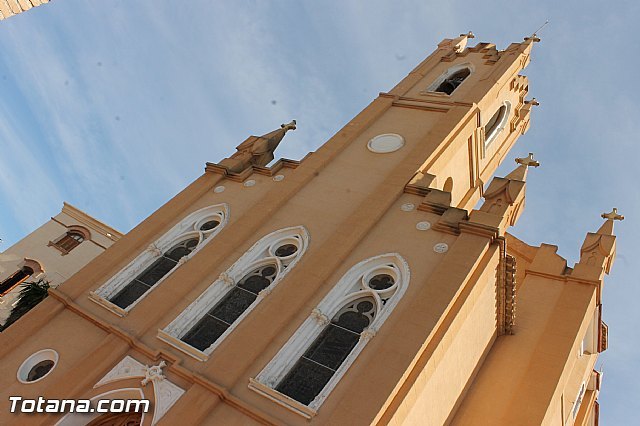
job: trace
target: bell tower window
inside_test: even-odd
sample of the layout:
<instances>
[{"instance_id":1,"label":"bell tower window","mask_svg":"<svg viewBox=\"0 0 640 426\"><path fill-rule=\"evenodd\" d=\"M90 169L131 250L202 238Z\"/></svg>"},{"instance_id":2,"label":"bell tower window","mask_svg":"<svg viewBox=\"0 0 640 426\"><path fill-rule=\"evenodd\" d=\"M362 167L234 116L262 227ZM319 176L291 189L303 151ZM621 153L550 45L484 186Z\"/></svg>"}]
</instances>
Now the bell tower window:
<instances>
[{"instance_id":1,"label":"bell tower window","mask_svg":"<svg viewBox=\"0 0 640 426\"><path fill-rule=\"evenodd\" d=\"M485 139L485 146L489 145L505 127L509 115L511 104L507 101L505 101L486 124L484 127Z\"/></svg>"},{"instance_id":2,"label":"bell tower window","mask_svg":"<svg viewBox=\"0 0 640 426\"><path fill-rule=\"evenodd\" d=\"M432 91L436 92L445 93L449 95L453 93L471 73L471 70L468 68L463 68L463 69L456 71L449 75L445 75L444 80ZM449 73L449 71L446 72Z\"/></svg>"}]
</instances>

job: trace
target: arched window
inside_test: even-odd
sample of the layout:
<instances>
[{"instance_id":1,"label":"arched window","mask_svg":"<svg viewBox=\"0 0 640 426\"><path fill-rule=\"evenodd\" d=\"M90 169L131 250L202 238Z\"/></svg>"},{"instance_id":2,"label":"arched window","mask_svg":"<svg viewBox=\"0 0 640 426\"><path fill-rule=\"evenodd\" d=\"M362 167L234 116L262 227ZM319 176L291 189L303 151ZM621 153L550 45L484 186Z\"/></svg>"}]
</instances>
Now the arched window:
<instances>
[{"instance_id":1,"label":"arched window","mask_svg":"<svg viewBox=\"0 0 640 426\"><path fill-rule=\"evenodd\" d=\"M91 237L89 230L81 226L72 225L64 235L54 241L49 241L48 245L62 252L63 256L68 254L85 240L89 240Z\"/></svg>"},{"instance_id":2,"label":"arched window","mask_svg":"<svg viewBox=\"0 0 640 426\"><path fill-rule=\"evenodd\" d=\"M507 121L510 110L511 104L507 101L505 101L486 124L484 128L485 138L485 145L489 145L497 136L501 132L505 126Z\"/></svg>"},{"instance_id":3,"label":"arched window","mask_svg":"<svg viewBox=\"0 0 640 426\"><path fill-rule=\"evenodd\" d=\"M450 96L457 88L472 72L472 64L460 64L450 68L435 80L427 90L431 92L437 92L444 93Z\"/></svg>"},{"instance_id":4,"label":"arched window","mask_svg":"<svg viewBox=\"0 0 640 426\"><path fill-rule=\"evenodd\" d=\"M70 251L84 241L85 239L84 235L78 231L73 231L73 230L66 233L60 240L56 242L57 245L68 252Z\"/></svg>"},{"instance_id":5,"label":"arched window","mask_svg":"<svg viewBox=\"0 0 640 426\"><path fill-rule=\"evenodd\" d=\"M180 260L192 252L198 244L198 238L190 238L174 246L163 254L144 271L135 278L110 300L110 302L124 309L130 305L150 289L162 278L169 272L175 268Z\"/></svg>"},{"instance_id":6,"label":"arched window","mask_svg":"<svg viewBox=\"0 0 640 426\"><path fill-rule=\"evenodd\" d=\"M150 291L182 264L199 250L224 228L228 219L228 208L226 204L220 204L201 209L190 214L153 243L122 270L94 292L90 292L90 299L119 315L124 315Z\"/></svg>"},{"instance_id":7,"label":"arched window","mask_svg":"<svg viewBox=\"0 0 640 426\"><path fill-rule=\"evenodd\" d=\"M271 285L276 277L278 268L276 264L268 264L257 268L250 272L239 281L197 324L183 336L181 340L201 351L205 350L219 338L246 310L257 298L259 293Z\"/></svg>"},{"instance_id":8,"label":"arched window","mask_svg":"<svg viewBox=\"0 0 640 426\"><path fill-rule=\"evenodd\" d=\"M172 322L164 329L159 331L158 337L198 359L204 361L215 348L260 301L273 290L273 289L296 264L306 251L309 239L307 231L301 225L276 231L264 237L258 241Z\"/></svg>"},{"instance_id":9,"label":"arched window","mask_svg":"<svg viewBox=\"0 0 640 426\"><path fill-rule=\"evenodd\" d=\"M389 253L365 260L352 267L325 297L271 361L254 379L250 379L250 388L308 417L312 416L360 353L377 332L404 294L409 282L410 275L408 266L401 256L395 253Z\"/></svg>"},{"instance_id":10,"label":"arched window","mask_svg":"<svg viewBox=\"0 0 640 426\"><path fill-rule=\"evenodd\" d=\"M349 303L338 312L284 378L277 386L276 390L306 405L312 402L325 386L357 344L363 331L371 324L375 316L375 300L368 298L363 298Z\"/></svg>"},{"instance_id":11,"label":"arched window","mask_svg":"<svg viewBox=\"0 0 640 426\"><path fill-rule=\"evenodd\" d=\"M437 87L435 91L445 93L449 95L470 75L470 71L467 67L455 73L448 77Z\"/></svg>"},{"instance_id":12,"label":"arched window","mask_svg":"<svg viewBox=\"0 0 640 426\"><path fill-rule=\"evenodd\" d=\"M5 295L18 285L22 283L34 274L34 271L31 267L25 266L6 279L0 284L0 297Z\"/></svg>"}]
</instances>

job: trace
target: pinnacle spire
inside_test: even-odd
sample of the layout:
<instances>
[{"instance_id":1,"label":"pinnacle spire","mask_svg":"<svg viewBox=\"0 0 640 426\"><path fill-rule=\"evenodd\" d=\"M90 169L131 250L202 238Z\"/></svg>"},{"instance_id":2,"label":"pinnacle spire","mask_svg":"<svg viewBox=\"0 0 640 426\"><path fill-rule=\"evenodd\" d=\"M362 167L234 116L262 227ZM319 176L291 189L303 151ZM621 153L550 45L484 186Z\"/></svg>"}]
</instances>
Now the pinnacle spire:
<instances>
[{"instance_id":1,"label":"pinnacle spire","mask_svg":"<svg viewBox=\"0 0 640 426\"><path fill-rule=\"evenodd\" d=\"M601 217L606 220L597 232L597 234L606 235L613 235L614 221L618 220L623 221L625 216L618 214L618 209L614 207L611 212L601 214Z\"/></svg>"},{"instance_id":2,"label":"pinnacle spire","mask_svg":"<svg viewBox=\"0 0 640 426\"><path fill-rule=\"evenodd\" d=\"M264 167L274 159L274 152L288 131L296 129L296 121L292 120L291 122L281 125L280 128L261 136L251 136L236 148L237 152L233 154L230 158L224 159L220 164L224 166L231 172L238 173L249 167L254 166Z\"/></svg>"},{"instance_id":3,"label":"pinnacle spire","mask_svg":"<svg viewBox=\"0 0 640 426\"><path fill-rule=\"evenodd\" d=\"M526 181L527 171L529 167L539 167L540 163L533 158L534 154L530 152L527 157L516 158L515 161L518 165L514 170L505 177L506 178L511 180Z\"/></svg>"}]
</instances>

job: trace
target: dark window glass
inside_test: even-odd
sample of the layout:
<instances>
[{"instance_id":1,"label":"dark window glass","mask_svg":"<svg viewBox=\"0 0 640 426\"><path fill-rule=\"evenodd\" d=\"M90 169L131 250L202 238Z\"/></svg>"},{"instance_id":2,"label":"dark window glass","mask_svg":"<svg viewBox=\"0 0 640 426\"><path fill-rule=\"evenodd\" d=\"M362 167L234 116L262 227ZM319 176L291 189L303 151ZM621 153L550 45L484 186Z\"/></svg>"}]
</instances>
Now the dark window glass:
<instances>
[{"instance_id":1,"label":"dark window glass","mask_svg":"<svg viewBox=\"0 0 640 426\"><path fill-rule=\"evenodd\" d=\"M0 295L4 295L10 291L15 287L30 277L34 272L32 268L25 266L20 270L16 272L5 280L0 284Z\"/></svg>"},{"instance_id":2,"label":"dark window glass","mask_svg":"<svg viewBox=\"0 0 640 426\"><path fill-rule=\"evenodd\" d=\"M276 390L306 405L313 401L322 390L359 341L361 332L369 325L375 313L375 304L370 299L361 299L342 309L332 320L314 341L281 382L277 385Z\"/></svg>"},{"instance_id":3,"label":"dark window glass","mask_svg":"<svg viewBox=\"0 0 640 426\"><path fill-rule=\"evenodd\" d=\"M505 105L502 105L497 112L496 112L485 126L485 141L491 138L497 129L499 124L503 119L507 109Z\"/></svg>"},{"instance_id":4,"label":"dark window glass","mask_svg":"<svg viewBox=\"0 0 640 426\"><path fill-rule=\"evenodd\" d=\"M134 302L156 284L162 278L173 269L181 258L191 253L198 243L198 239L193 238L182 242L174 246L163 255L157 259L110 300L114 304L124 309Z\"/></svg>"},{"instance_id":5,"label":"dark window glass","mask_svg":"<svg viewBox=\"0 0 640 426\"><path fill-rule=\"evenodd\" d=\"M200 226L200 230L203 231L208 231L213 229L217 227L220 223L219 221L215 220L209 220L202 225Z\"/></svg>"},{"instance_id":6,"label":"dark window glass","mask_svg":"<svg viewBox=\"0 0 640 426\"><path fill-rule=\"evenodd\" d=\"M292 244L284 244L276 249L275 254L278 257L287 257L295 253L298 249L296 245Z\"/></svg>"},{"instance_id":7,"label":"dark window glass","mask_svg":"<svg viewBox=\"0 0 640 426\"><path fill-rule=\"evenodd\" d=\"M150 286L143 283L137 280L133 280L126 286L114 297L109 301L123 309L124 309L133 303L151 288Z\"/></svg>"},{"instance_id":8,"label":"dark window glass","mask_svg":"<svg viewBox=\"0 0 640 426\"><path fill-rule=\"evenodd\" d=\"M387 274L377 274L369 280L369 287L375 290L383 290L391 287L395 283L394 278Z\"/></svg>"},{"instance_id":9,"label":"dark window glass","mask_svg":"<svg viewBox=\"0 0 640 426\"><path fill-rule=\"evenodd\" d=\"M435 91L445 93L449 95L470 75L470 69L466 68L456 72L450 76L445 79L438 87Z\"/></svg>"},{"instance_id":10,"label":"dark window glass","mask_svg":"<svg viewBox=\"0 0 640 426\"><path fill-rule=\"evenodd\" d=\"M207 314L204 318L199 321L182 339L186 343L201 351L204 351L224 333L229 325Z\"/></svg>"},{"instance_id":11,"label":"dark window glass","mask_svg":"<svg viewBox=\"0 0 640 426\"><path fill-rule=\"evenodd\" d=\"M278 385L277 390L282 393L291 397L301 403L307 405L319 394L333 375L334 371L324 366L308 360L303 357L296 364L281 383Z\"/></svg>"},{"instance_id":12,"label":"dark window glass","mask_svg":"<svg viewBox=\"0 0 640 426\"><path fill-rule=\"evenodd\" d=\"M220 302L210 311L210 315L219 319L229 325L231 325L256 299L256 294L236 286L230 290Z\"/></svg>"},{"instance_id":13,"label":"dark window glass","mask_svg":"<svg viewBox=\"0 0 640 426\"><path fill-rule=\"evenodd\" d=\"M25 381L31 382L39 379L46 375L54 366L54 362L51 360L45 360L38 363L32 367L27 376L27 380Z\"/></svg>"},{"instance_id":14,"label":"dark window glass","mask_svg":"<svg viewBox=\"0 0 640 426\"><path fill-rule=\"evenodd\" d=\"M202 351L212 345L246 310L257 298L258 293L269 286L274 280L278 272L274 265L267 265L255 269L246 275L190 330L180 339L186 343Z\"/></svg>"}]
</instances>

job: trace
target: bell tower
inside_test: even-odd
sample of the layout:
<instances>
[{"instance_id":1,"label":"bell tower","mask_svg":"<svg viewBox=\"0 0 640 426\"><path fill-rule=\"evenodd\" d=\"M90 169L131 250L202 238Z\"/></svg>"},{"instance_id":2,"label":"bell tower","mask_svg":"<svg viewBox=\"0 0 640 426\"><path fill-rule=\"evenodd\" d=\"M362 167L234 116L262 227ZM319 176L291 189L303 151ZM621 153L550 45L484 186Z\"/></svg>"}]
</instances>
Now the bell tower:
<instances>
[{"instance_id":1,"label":"bell tower","mask_svg":"<svg viewBox=\"0 0 640 426\"><path fill-rule=\"evenodd\" d=\"M437 49L391 90L380 95L315 152L298 161L281 159L271 164L276 149L296 127L295 120L265 135L248 137L228 159L206 165L204 174L55 291L24 320L0 335L0 358L5 368L26 370L35 342L58 354L50 374L29 385L30 392L49 398L98 398L109 393L137 392L155 401L157 408L147 421L168 424L478 424L550 424L556 419L588 422L593 413L601 376L592 369L598 352L606 348L606 328L600 317L602 276L611 268L615 250L612 221L620 218L615 211L605 216L607 223L584 241L580 262L571 269L551 245L530 246L506 232L523 213L528 172L539 165L532 154L517 159L514 171L501 178L493 174L528 126L535 99L528 99L528 79L521 74L529 62L535 34L500 51L490 42L468 46L472 33L441 41ZM0 378L0 399L19 393L21 384L8 374ZM43 423L38 415L24 420Z\"/></svg>"}]
</instances>

